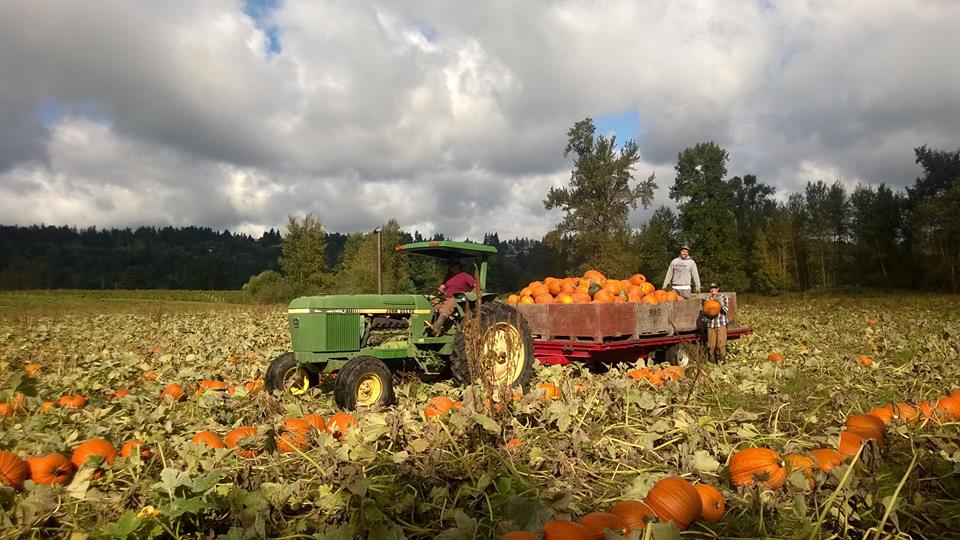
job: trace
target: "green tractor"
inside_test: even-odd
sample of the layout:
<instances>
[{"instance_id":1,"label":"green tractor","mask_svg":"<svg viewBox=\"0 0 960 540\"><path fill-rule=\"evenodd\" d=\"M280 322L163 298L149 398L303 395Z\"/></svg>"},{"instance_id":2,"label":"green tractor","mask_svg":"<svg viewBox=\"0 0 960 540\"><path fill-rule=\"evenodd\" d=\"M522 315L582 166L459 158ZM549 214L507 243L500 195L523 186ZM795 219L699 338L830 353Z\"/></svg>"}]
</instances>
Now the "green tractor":
<instances>
[{"instance_id":1,"label":"green tractor","mask_svg":"<svg viewBox=\"0 0 960 540\"><path fill-rule=\"evenodd\" d=\"M467 348L475 345L480 356L491 360L494 383L525 387L531 378L534 358L531 334L523 317L512 307L494 300L495 294L484 293L489 256L498 253L494 246L464 242L431 241L397 245L396 252L430 257L443 261L460 260L465 270L472 261L480 292L480 298L473 292L455 294L456 311L436 337L427 328L434 319L433 302L443 293L413 294L365 294L298 297L288 305L288 319L293 350L277 357L269 367L264 380L268 391L282 390L295 395L304 395L319 379L319 375L336 373L333 389L335 400L341 408L352 409L358 406L389 405L394 401L393 370L415 369L426 375L438 376L449 372L460 385L471 382L480 375L471 373ZM461 330L466 316L477 317L476 331L467 336Z\"/></svg>"}]
</instances>

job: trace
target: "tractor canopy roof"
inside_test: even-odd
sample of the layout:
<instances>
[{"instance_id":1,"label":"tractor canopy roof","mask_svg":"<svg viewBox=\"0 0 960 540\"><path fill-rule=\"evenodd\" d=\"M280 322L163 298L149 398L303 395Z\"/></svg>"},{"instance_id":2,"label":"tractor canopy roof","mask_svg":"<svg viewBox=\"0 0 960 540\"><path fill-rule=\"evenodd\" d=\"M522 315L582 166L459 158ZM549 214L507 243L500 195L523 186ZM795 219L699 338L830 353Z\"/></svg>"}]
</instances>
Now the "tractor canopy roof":
<instances>
[{"instance_id":1,"label":"tractor canopy roof","mask_svg":"<svg viewBox=\"0 0 960 540\"><path fill-rule=\"evenodd\" d=\"M497 247L469 242L443 241L424 241L397 245L394 251L402 253L409 253L443 259L455 259L490 256L497 253Z\"/></svg>"}]
</instances>

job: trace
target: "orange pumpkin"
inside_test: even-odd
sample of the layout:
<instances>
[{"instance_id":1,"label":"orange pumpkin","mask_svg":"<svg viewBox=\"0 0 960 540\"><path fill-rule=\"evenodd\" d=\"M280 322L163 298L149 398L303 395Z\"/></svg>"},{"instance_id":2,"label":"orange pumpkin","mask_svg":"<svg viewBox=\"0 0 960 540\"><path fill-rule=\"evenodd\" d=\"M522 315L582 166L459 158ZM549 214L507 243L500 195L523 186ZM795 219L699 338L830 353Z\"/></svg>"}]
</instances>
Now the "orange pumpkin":
<instances>
[{"instance_id":1,"label":"orange pumpkin","mask_svg":"<svg viewBox=\"0 0 960 540\"><path fill-rule=\"evenodd\" d=\"M56 406L55 402L50 401L42 402L39 411L40 414L46 414L51 413Z\"/></svg>"},{"instance_id":2,"label":"orange pumpkin","mask_svg":"<svg viewBox=\"0 0 960 540\"><path fill-rule=\"evenodd\" d=\"M248 393L252 393L263 388L264 386L264 379L259 379L250 380L245 382L244 386Z\"/></svg>"},{"instance_id":3,"label":"orange pumpkin","mask_svg":"<svg viewBox=\"0 0 960 540\"><path fill-rule=\"evenodd\" d=\"M589 293L585 291L579 291L572 294L572 296L574 303L581 304L590 303L592 299Z\"/></svg>"},{"instance_id":4,"label":"orange pumpkin","mask_svg":"<svg viewBox=\"0 0 960 540\"><path fill-rule=\"evenodd\" d=\"M633 285L637 286L641 286L645 282L647 281L645 276L642 274L635 274L630 277L628 281Z\"/></svg>"},{"instance_id":5,"label":"orange pumpkin","mask_svg":"<svg viewBox=\"0 0 960 540\"><path fill-rule=\"evenodd\" d=\"M713 486L707 484L699 483L694 485L694 487L700 497L702 506L702 511L701 518L709 522L718 522L723 516L725 512L725 500L719 490Z\"/></svg>"},{"instance_id":6,"label":"orange pumpkin","mask_svg":"<svg viewBox=\"0 0 960 540\"><path fill-rule=\"evenodd\" d=\"M0 451L0 485L5 485L10 486L17 490L22 489L24 481L29 477L30 473L27 464L18 456L14 452Z\"/></svg>"},{"instance_id":7,"label":"orange pumpkin","mask_svg":"<svg viewBox=\"0 0 960 540\"><path fill-rule=\"evenodd\" d=\"M664 478L656 483L645 498L646 504L657 514L661 521L671 521L681 530L686 530L691 522L699 518L703 511L701 499L697 491L690 482L683 478L675 476Z\"/></svg>"},{"instance_id":8,"label":"orange pumpkin","mask_svg":"<svg viewBox=\"0 0 960 540\"><path fill-rule=\"evenodd\" d=\"M257 436L257 427L239 427L228 433L225 438L225 443L228 448L237 448L237 452L241 457L248 458L254 457L260 453L260 450L256 448L250 448L244 449L238 445L244 439Z\"/></svg>"},{"instance_id":9,"label":"orange pumpkin","mask_svg":"<svg viewBox=\"0 0 960 540\"><path fill-rule=\"evenodd\" d=\"M627 529L626 534L628 534L633 530L643 530L647 523L655 520L657 516L656 512L648 506L645 502L634 500L624 500L614 504L610 512L621 518L626 525Z\"/></svg>"},{"instance_id":10,"label":"orange pumpkin","mask_svg":"<svg viewBox=\"0 0 960 540\"><path fill-rule=\"evenodd\" d=\"M511 448L515 448L521 446L522 442L519 438L512 438L508 440L507 440L505 444L506 447Z\"/></svg>"},{"instance_id":11,"label":"orange pumpkin","mask_svg":"<svg viewBox=\"0 0 960 540\"><path fill-rule=\"evenodd\" d=\"M593 301L597 303L614 303L614 297L611 292L605 289L601 289L595 293L593 297Z\"/></svg>"},{"instance_id":12,"label":"orange pumpkin","mask_svg":"<svg viewBox=\"0 0 960 540\"><path fill-rule=\"evenodd\" d=\"M32 377L37 373L38 373L41 367L39 363L29 363L24 366L24 370L27 376Z\"/></svg>"},{"instance_id":13,"label":"orange pumpkin","mask_svg":"<svg viewBox=\"0 0 960 540\"><path fill-rule=\"evenodd\" d=\"M537 304L551 304L555 303L553 296L548 293L543 294L539 294L534 297L534 302Z\"/></svg>"},{"instance_id":14,"label":"orange pumpkin","mask_svg":"<svg viewBox=\"0 0 960 540\"><path fill-rule=\"evenodd\" d=\"M685 372L684 368L678 365L674 365L663 368L660 372L662 380L667 381L673 381L678 382L684 378Z\"/></svg>"},{"instance_id":15,"label":"orange pumpkin","mask_svg":"<svg viewBox=\"0 0 960 540\"><path fill-rule=\"evenodd\" d=\"M940 410L937 402L922 401L915 404L919 414L918 416L920 421L928 421L933 424L938 426L942 424L942 411Z\"/></svg>"},{"instance_id":16,"label":"orange pumpkin","mask_svg":"<svg viewBox=\"0 0 960 540\"><path fill-rule=\"evenodd\" d=\"M525 295L520 298L519 304L533 304L535 303L534 299L531 296Z\"/></svg>"},{"instance_id":17,"label":"orange pumpkin","mask_svg":"<svg viewBox=\"0 0 960 540\"><path fill-rule=\"evenodd\" d=\"M225 382L221 381L211 380L202 380L199 384L196 393L197 397L201 395L207 391L226 391L228 386Z\"/></svg>"},{"instance_id":18,"label":"orange pumpkin","mask_svg":"<svg viewBox=\"0 0 960 540\"><path fill-rule=\"evenodd\" d=\"M78 470L85 465L92 457L101 457L103 464L112 465L117 455L117 451L113 444L104 439L90 439L80 444L74 451L71 457L71 461ZM98 466L92 478L97 479L102 476L102 469Z\"/></svg>"},{"instance_id":19,"label":"orange pumpkin","mask_svg":"<svg viewBox=\"0 0 960 540\"><path fill-rule=\"evenodd\" d=\"M702 306L702 310L705 315L709 317L715 317L720 314L721 308L722 307L719 301L713 299L709 299L704 302Z\"/></svg>"},{"instance_id":20,"label":"orange pumpkin","mask_svg":"<svg viewBox=\"0 0 960 540\"><path fill-rule=\"evenodd\" d=\"M552 299L552 296L550 292L550 288L546 285L541 284L531 287L531 295L535 298L542 296L550 296Z\"/></svg>"},{"instance_id":21,"label":"orange pumpkin","mask_svg":"<svg viewBox=\"0 0 960 540\"><path fill-rule=\"evenodd\" d=\"M151 450L144 448L145 442L139 439L132 439L124 444L121 448L120 452L120 456L129 458L128 457L139 449L140 456L145 459L152 456Z\"/></svg>"},{"instance_id":22,"label":"orange pumpkin","mask_svg":"<svg viewBox=\"0 0 960 540\"><path fill-rule=\"evenodd\" d=\"M642 299L642 303L650 304L654 305L659 303L659 300L657 296L653 294L646 294Z\"/></svg>"},{"instance_id":23,"label":"orange pumpkin","mask_svg":"<svg viewBox=\"0 0 960 540\"><path fill-rule=\"evenodd\" d=\"M276 440L276 448L278 452L285 453L293 452L296 450L305 450L309 448L309 443L306 435L304 432L288 431L279 436Z\"/></svg>"},{"instance_id":24,"label":"orange pumpkin","mask_svg":"<svg viewBox=\"0 0 960 540\"><path fill-rule=\"evenodd\" d=\"M799 471L807 478L809 489L813 489L815 485L812 470L816 463L814 459L806 455L794 453L796 454L789 454L784 456L784 460L790 472Z\"/></svg>"},{"instance_id":25,"label":"orange pumpkin","mask_svg":"<svg viewBox=\"0 0 960 540\"><path fill-rule=\"evenodd\" d=\"M785 360L784 359L783 355L777 352L773 352L768 355L767 360L773 362L782 362Z\"/></svg>"},{"instance_id":26,"label":"orange pumpkin","mask_svg":"<svg viewBox=\"0 0 960 540\"><path fill-rule=\"evenodd\" d=\"M426 419L434 421L438 420L452 408L461 406L460 402L456 402L447 396L438 396L431 399L426 406L424 410L424 415Z\"/></svg>"},{"instance_id":27,"label":"orange pumpkin","mask_svg":"<svg viewBox=\"0 0 960 540\"><path fill-rule=\"evenodd\" d=\"M863 354L858 355L858 359L862 365L866 366L864 367L869 367L873 365L873 360L867 356Z\"/></svg>"},{"instance_id":28,"label":"orange pumpkin","mask_svg":"<svg viewBox=\"0 0 960 540\"><path fill-rule=\"evenodd\" d=\"M317 414L308 414L301 417L311 425L312 429L323 432L327 431L326 423L324 419L321 415Z\"/></svg>"},{"instance_id":29,"label":"orange pumpkin","mask_svg":"<svg viewBox=\"0 0 960 540\"><path fill-rule=\"evenodd\" d=\"M174 402L183 400L185 396L182 388L179 384L175 383L171 383L163 389L161 393L161 397L168 397L174 401Z\"/></svg>"},{"instance_id":30,"label":"orange pumpkin","mask_svg":"<svg viewBox=\"0 0 960 540\"><path fill-rule=\"evenodd\" d=\"M542 399L547 400L559 398L561 395L559 388L555 385L551 383L542 383L538 385L539 389L543 390L543 394Z\"/></svg>"},{"instance_id":31,"label":"orange pumpkin","mask_svg":"<svg viewBox=\"0 0 960 540\"><path fill-rule=\"evenodd\" d=\"M82 395L76 394L74 395L65 395L60 398L58 402L61 407L72 409L84 408L87 404L87 399Z\"/></svg>"},{"instance_id":32,"label":"orange pumpkin","mask_svg":"<svg viewBox=\"0 0 960 540\"><path fill-rule=\"evenodd\" d=\"M873 433L858 429L848 429L842 431L839 438L838 453L845 458L854 456L859 452L861 447L867 444L870 440L874 440L882 447L882 439L877 439Z\"/></svg>"},{"instance_id":33,"label":"orange pumpkin","mask_svg":"<svg viewBox=\"0 0 960 540\"><path fill-rule=\"evenodd\" d=\"M358 424L357 419L352 415L348 413L337 413L330 417L327 423L328 430L338 439L342 437L347 432L350 427Z\"/></svg>"},{"instance_id":34,"label":"orange pumpkin","mask_svg":"<svg viewBox=\"0 0 960 540\"><path fill-rule=\"evenodd\" d=\"M579 523L565 520L555 520L546 523L543 527L544 536L544 540L593 540L594 536L590 529Z\"/></svg>"},{"instance_id":35,"label":"orange pumpkin","mask_svg":"<svg viewBox=\"0 0 960 540\"><path fill-rule=\"evenodd\" d=\"M65 485L73 478L74 466L64 455L57 453L52 453L44 455L27 457L25 461L28 467L30 475L30 479L36 484L40 485L55 484Z\"/></svg>"},{"instance_id":36,"label":"orange pumpkin","mask_svg":"<svg viewBox=\"0 0 960 540\"><path fill-rule=\"evenodd\" d=\"M517 304L518 303L520 298L519 295L513 294L512 294L508 296L507 303L513 305Z\"/></svg>"},{"instance_id":37,"label":"orange pumpkin","mask_svg":"<svg viewBox=\"0 0 960 540\"><path fill-rule=\"evenodd\" d=\"M284 429L287 431L302 433L309 433L312 429L312 424L302 417L300 418L288 418L284 420L283 425Z\"/></svg>"},{"instance_id":38,"label":"orange pumpkin","mask_svg":"<svg viewBox=\"0 0 960 540\"><path fill-rule=\"evenodd\" d=\"M776 451L766 448L748 448L738 452L731 457L728 467L733 484L740 487L758 483L769 489L779 489L786 482L787 470L783 459Z\"/></svg>"},{"instance_id":39,"label":"orange pumpkin","mask_svg":"<svg viewBox=\"0 0 960 540\"><path fill-rule=\"evenodd\" d=\"M882 421L886 425L890 424L893 419L893 412L891 408L883 407L879 407L871 410L866 413L867 414L875 417Z\"/></svg>"},{"instance_id":40,"label":"orange pumpkin","mask_svg":"<svg viewBox=\"0 0 960 540\"><path fill-rule=\"evenodd\" d=\"M218 435L210 431L202 431L193 436L191 440L194 444L198 445L202 444L212 448L225 448L225 445Z\"/></svg>"},{"instance_id":41,"label":"orange pumpkin","mask_svg":"<svg viewBox=\"0 0 960 540\"><path fill-rule=\"evenodd\" d=\"M887 430L886 424L879 418L873 415L867 414L859 414L848 417L845 423L845 428L852 429L864 430L875 435L873 437L881 441Z\"/></svg>"},{"instance_id":42,"label":"orange pumpkin","mask_svg":"<svg viewBox=\"0 0 960 540\"><path fill-rule=\"evenodd\" d=\"M555 297L555 303L562 304L570 304L574 303L573 295L566 293L562 292Z\"/></svg>"},{"instance_id":43,"label":"orange pumpkin","mask_svg":"<svg viewBox=\"0 0 960 540\"><path fill-rule=\"evenodd\" d=\"M831 448L822 448L810 452L810 456L815 460L815 466L822 471L828 472L833 469L833 468L842 464L844 460L842 455L835 449Z\"/></svg>"},{"instance_id":44,"label":"orange pumpkin","mask_svg":"<svg viewBox=\"0 0 960 540\"><path fill-rule=\"evenodd\" d=\"M960 419L960 397L955 397L950 396L939 399L937 407L942 413L944 417L950 420L955 420Z\"/></svg>"},{"instance_id":45,"label":"orange pumpkin","mask_svg":"<svg viewBox=\"0 0 960 540\"><path fill-rule=\"evenodd\" d=\"M15 411L15 407L10 403L0 403L0 417L10 417L14 416Z\"/></svg>"},{"instance_id":46,"label":"orange pumpkin","mask_svg":"<svg viewBox=\"0 0 960 540\"><path fill-rule=\"evenodd\" d=\"M609 530L619 535L624 535L627 528L626 522L620 517L615 514L607 512L593 512L583 516L579 519L579 523L591 531L594 540L604 540L605 536L605 530Z\"/></svg>"},{"instance_id":47,"label":"orange pumpkin","mask_svg":"<svg viewBox=\"0 0 960 540\"><path fill-rule=\"evenodd\" d=\"M109 397L110 400L119 400L125 397L130 395L130 390L126 389L121 389L112 393Z\"/></svg>"},{"instance_id":48,"label":"orange pumpkin","mask_svg":"<svg viewBox=\"0 0 960 540\"><path fill-rule=\"evenodd\" d=\"M919 417L920 411L910 404L905 402L898 402L888 405L891 407L894 417L900 421L906 423L911 426L914 426Z\"/></svg>"}]
</instances>

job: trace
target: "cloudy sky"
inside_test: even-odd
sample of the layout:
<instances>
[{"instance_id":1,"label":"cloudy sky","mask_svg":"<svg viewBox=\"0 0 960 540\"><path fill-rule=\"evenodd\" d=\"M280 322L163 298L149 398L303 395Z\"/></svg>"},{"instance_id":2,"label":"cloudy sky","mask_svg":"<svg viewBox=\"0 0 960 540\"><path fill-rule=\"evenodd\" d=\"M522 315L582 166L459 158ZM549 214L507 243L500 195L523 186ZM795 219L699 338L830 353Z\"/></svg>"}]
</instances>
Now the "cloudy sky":
<instances>
[{"instance_id":1,"label":"cloudy sky","mask_svg":"<svg viewBox=\"0 0 960 540\"><path fill-rule=\"evenodd\" d=\"M711 139L731 152L730 175L756 174L784 196L817 179L906 186L919 174L911 149L922 144L952 150L960 146L960 70L956 69L960 3L952 0L681 0L537 1L177 0L7 0L0 2L0 223L116 226L197 224L251 233L282 226L289 214L315 213L331 231L367 230L393 216L407 229L478 238L487 230L506 236L540 236L554 225L559 215L542 210L545 191L568 180L571 162L562 156L566 131L578 120L591 115L601 132L638 140L643 155L636 176L658 175L657 204L665 203L679 151ZM632 215L633 225L641 224L650 210Z\"/></svg>"}]
</instances>

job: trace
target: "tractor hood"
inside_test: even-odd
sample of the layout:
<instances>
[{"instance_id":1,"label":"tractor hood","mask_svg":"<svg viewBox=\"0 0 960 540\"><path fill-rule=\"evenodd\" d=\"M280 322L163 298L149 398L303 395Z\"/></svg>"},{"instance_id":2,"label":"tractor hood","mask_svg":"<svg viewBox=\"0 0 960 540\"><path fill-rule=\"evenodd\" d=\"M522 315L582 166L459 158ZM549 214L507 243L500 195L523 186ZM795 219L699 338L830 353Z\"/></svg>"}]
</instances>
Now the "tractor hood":
<instances>
[{"instance_id":1,"label":"tractor hood","mask_svg":"<svg viewBox=\"0 0 960 540\"><path fill-rule=\"evenodd\" d=\"M400 314L418 312L423 313L431 311L431 305L425 296L413 294L388 294L384 295L370 294L359 294L355 295L339 295L299 297L289 303L288 313L394 313Z\"/></svg>"}]
</instances>

